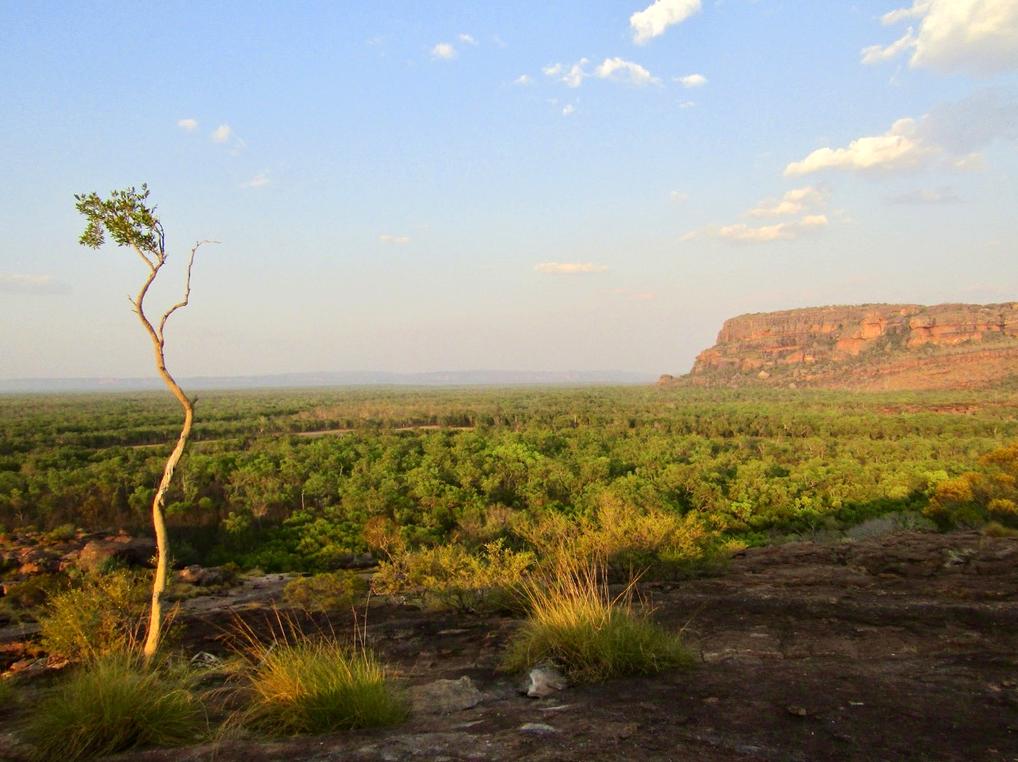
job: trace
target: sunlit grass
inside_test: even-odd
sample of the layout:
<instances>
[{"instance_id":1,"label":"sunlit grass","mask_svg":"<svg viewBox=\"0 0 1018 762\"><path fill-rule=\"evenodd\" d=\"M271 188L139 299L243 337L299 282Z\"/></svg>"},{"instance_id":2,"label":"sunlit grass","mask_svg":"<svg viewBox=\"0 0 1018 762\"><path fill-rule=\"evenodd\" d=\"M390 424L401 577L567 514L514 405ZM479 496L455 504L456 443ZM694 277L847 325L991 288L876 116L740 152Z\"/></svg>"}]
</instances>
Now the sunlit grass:
<instances>
[{"instance_id":1,"label":"sunlit grass","mask_svg":"<svg viewBox=\"0 0 1018 762\"><path fill-rule=\"evenodd\" d=\"M238 718L243 724L272 735L318 734L336 730L385 726L400 723L409 713L404 698L393 685L383 664L362 645L341 644L333 635L306 635L291 621L286 621L284 630L267 643L258 641L251 630L244 631L246 667L243 673L247 707Z\"/></svg>"},{"instance_id":2,"label":"sunlit grass","mask_svg":"<svg viewBox=\"0 0 1018 762\"><path fill-rule=\"evenodd\" d=\"M147 666L139 656L110 653L77 669L46 698L33 708L24 730L24 738L34 748L34 759L68 762L91 759L139 747L156 746L174 746L195 742L207 729L204 707L190 688L186 674L157 666Z\"/></svg>"},{"instance_id":3,"label":"sunlit grass","mask_svg":"<svg viewBox=\"0 0 1018 762\"><path fill-rule=\"evenodd\" d=\"M651 621L646 611L639 610L634 599L635 582L631 582L621 593L613 596L608 589L604 569L592 564L580 564L561 561L550 579L528 583L523 590L531 613L510 644L502 666L508 671L524 670L546 661L554 662L572 679L579 682L595 682L618 676L651 674L689 664L692 659L678 637Z\"/></svg>"}]
</instances>

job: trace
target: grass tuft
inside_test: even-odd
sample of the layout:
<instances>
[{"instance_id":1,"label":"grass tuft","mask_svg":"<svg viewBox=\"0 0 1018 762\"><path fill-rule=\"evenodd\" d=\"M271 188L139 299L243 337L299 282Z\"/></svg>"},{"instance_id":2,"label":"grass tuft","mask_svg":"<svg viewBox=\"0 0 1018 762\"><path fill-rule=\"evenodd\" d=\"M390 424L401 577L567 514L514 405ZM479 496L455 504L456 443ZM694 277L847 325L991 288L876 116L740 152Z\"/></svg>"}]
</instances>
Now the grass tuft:
<instances>
[{"instance_id":1,"label":"grass tuft","mask_svg":"<svg viewBox=\"0 0 1018 762\"><path fill-rule=\"evenodd\" d=\"M145 746L175 746L195 742L207 729L204 708L193 692L184 673L148 666L136 655L112 654L100 658L76 670L33 710L24 732L25 739L34 747L34 758L41 761L56 760L67 762L90 759Z\"/></svg>"},{"instance_id":2,"label":"grass tuft","mask_svg":"<svg viewBox=\"0 0 1018 762\"><path fill-rule=\"evenodd\" d=\"M248 665L245 676L248 707L240 718L243 723L268 734L281 736L322 733L337 730L387 726L403 721L408 713L406 701L390 682L385 668L369 650L362 646L341 644L334 636L322 634L313 636L304 634L290 619L270 643L257 642L250 631L243 633L247 644L244 652Z\"/></svg>"},{"instance_id":3,"label":"grass tuft","mask_svg":"<svg viewBox=\"0 0 1018 762\"><path fill-rule=\"evenodd\" d=\"M545 661L553 661L573 680L579 682L596 682L619 676L652 674L692 663L692 659L677 635L667 631L649 619L648 613L639 609L634 601L635 579L619 595L610 595L604 569L594 564L579 564L560 561L551 580L527 583L524 591L531 613L511 642L503 663L504 670L521 671Z\"/></svg>"}]
</instances>

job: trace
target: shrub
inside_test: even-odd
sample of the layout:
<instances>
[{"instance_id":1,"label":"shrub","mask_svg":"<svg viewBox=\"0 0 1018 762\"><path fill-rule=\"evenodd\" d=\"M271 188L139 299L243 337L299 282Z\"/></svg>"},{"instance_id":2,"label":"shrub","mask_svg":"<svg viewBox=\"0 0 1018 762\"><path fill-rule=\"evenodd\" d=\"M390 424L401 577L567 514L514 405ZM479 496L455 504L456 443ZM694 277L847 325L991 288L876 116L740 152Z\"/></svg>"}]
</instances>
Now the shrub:
<instances>
[{"instance_id":1,"label":"shrub","mask_svg":"<svg viewBox=\"0 0 1018 762\"><path fill-rule=\"evenodd\" d=\"M605 496L592 516L583 516L577 519L557 514L547 514L536 520L524 520L516 523L515 530L553 569L561 557L566 562L605 565L613 572L631 574L632 569L652 570L657 574L691 570L715 561L724 551L716 533L708 529L696 513L681 515L654 509L642 510L631 507L610 496Z\"/></svg>"},{"instance_id":2,"label":"shrub","mask_svg":"<svg viewBox=\"0 0 1018 762\"><path fill-rule=\"evenodd\" d=\"M53 541L58 542L68 541L74 539L77 533L76 525L69 523L57 526L48 533L48 538Z\"/></svg>"},{"instance_id":3,"label":"shrub","mask_svg":"<svg viewBox=\"0 0 1018 762\"><path fill-rule=\"evenodd\" d=\"M498 540L484 545L479 554L473 554L461 545L446 545L412 551L397 552L381 564L372 582L373 589L382 595L408 594L420 597L428 604L463 611L488 611L510 606L513 601L513 591L523 580L528 570L534 564L534 556L528 552L518 552L505 548L502 541Z\"/></svg>"},{"instance_id":4,"label":"shrub","mask_svg":"<svg viewBox=\"0 0 1018 762\"><path fill-rule=\"evenodd\" d=\"M525 593L531 609L529 617L511 641L503 663L504 669L512 671L524 670L544 661L553 661L573 680L581 682L599 681L617 676L651 674L690 663L691 659L678 637L653 623L645 611L639 611L634 603L635 580L631 581L620 594L613 596L609 592L604 568L589 564L569 564L560 560L555 577L542 581L533 581L526 586Z\"/></svg>"},{"instance_id":5,"label":"shrub","mask_svg":"<svg viewBox=\"0 0 1018 762\"><path fill-rule=\"evenodd\" d=\"M47 653L77 660L92 660L112 654L128 652L137 642L145 623L145 607L149 593L146 584L137 576L124 570L87 576L81 586L52 595L45 612L39 619L43 646Z\"/></svg>"},{"instance_id":6,"label":"shrub","mask_svg":"<svg viewBox=\"0 0 1018 762\"><path fill-rule=\"evenodd\" d=\"M5 679L0 677L0 711L12 704L14 700L13 680L9 678Z\"/></svg>"},{"instance_id":7,"label":"shrub","mask_svg":"<svg viewBox=\"0 0 1018 762\"><path fill-rule=\"evenodd\" d=\"M984 536L999 538L1018 538L1018 529L1007 527L997 522L990 522L982 527L981 531Z\"/></svg>"},{"instance_id":8,"label":"shrub","mask_svg":"<svg viewBox=\"0 0 1018 762\"><path fill-rule=\"evenodd\" d=\"M49 696L35 707L25 729L26 740L33 745L36 759L70 762L103 756L143 746L171 746L194 742L207 729L203 707L192 691L185 673L145 665L136 655L114 654L98 659L78 669Z\"/></svg>"},{"instance_id":9,"label":"shrub","mask_svg":"<svg viewBox=\"0 0 1018 762\"><path fill-rule=\"evenodd\" d=\"M6 594L2 599L5 606L16 611L30 611L44 605L46 601L69 588L69 580L65 575L57 574L37 574L8 586Z\"/></svg>"},{"instance_id":10,"label":"shrub","mask_svg":"<svg viewBox=\"0 0 1018 762\"><path fill-rule=\"evenodd\" d=\"M329 611L347 607L366 594L368 587L367 581L355 572L347 571L320 574L309 577L297 577L286 584L283 591L283 598L287 605L309 611Z\"/></svg>"},{"instance_id":11,"label":"shrub","mask_svg":"<svg viewBox=\"0 0 1018 762\"><path fill-rule=\"evenodd\" d=\"M245 654L248 666L245 674L249 708L240 716L243 723L272 735L316 734L338 729L352 729L385 726L398 723L407 717L408 710L402 696L392 686L381 663L365 648L340 644L335 638L327 636L312 637L300 633L292 625L288 634L275 638L270 644L262 644L249 637Z\"/></svg>"}]
</instances>

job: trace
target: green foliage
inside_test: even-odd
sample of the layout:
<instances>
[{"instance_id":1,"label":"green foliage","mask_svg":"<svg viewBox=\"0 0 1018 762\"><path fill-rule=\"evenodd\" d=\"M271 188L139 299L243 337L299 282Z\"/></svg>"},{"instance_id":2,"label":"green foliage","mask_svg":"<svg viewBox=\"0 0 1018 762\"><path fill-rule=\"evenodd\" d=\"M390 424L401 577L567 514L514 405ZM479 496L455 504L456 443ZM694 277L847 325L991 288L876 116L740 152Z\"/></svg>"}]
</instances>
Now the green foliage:
<instances>
[{"instance_id":1,"label":"green foliage","mask_svg":"<svg viewBox=\"0 0 1018 762\"><path fill-rule=\"evenodd\" d=\"M990 521L1005 528L1018 528L1018 443L991 451L980 460L983 470L966 472L955 478L940 481L925 512L928 517L945 527L959 526L976 528Z\"/></svg>"},{"instance_id":2,"label":"green foliage","mask_svg":"<svg viewBox=\"0 0 1018 762\"><path fill-rule=\"evenodd\" d=\"M560 561L553 576L529 582L525 590L531 613L510 642L502 667L510 672L524 670L545 661L555 662L573 681L592 682L627 675L644 675L691 664L691 658L678 637L652 622L646 612L638 610L633 600L634 581L621 593L613 597L609 591L604 568L589 564Z\"/></svg>"},{"instance_id":3,"label":"green foliage","mask_svg":"<svg viewBox=\"0 0 1018 762\"><path fill-rule=\"evenodd\" d=\"M283 599L288 606L310 611L332 611L349 607L364 598L368 590L368 583L363 577L352 571L340 571L331 573L323 573L307 577L297 577L286 584L283 591Z\"/></svg>"},{"instance_id":4,"label":"green foliage","mask_svg":"<svg viewBox=\"0 0 1018 762\"><path fill-rule=\"evenodd\" d=\"M81 661L94 661L111 655L129 652L139 641L145 622L145 610L148 594L146 582L133 573L121 570L107 573L86 576L80 586L52 595L44 614L39 618L43 648L47 653Z\"/></svg>"},{"instance_id":5,"label":"green foliage","mask_svg":"<svg viewBox=\"0 0 1018 762\"><path fill-rule=\"evenodd\" d=\"M836 532L889 512L922 512L939 486L967 472L986 474L999 467L979 459L1018 434L1018 393L853 394L815 391L632 388L453 390L311 390L204 394L203 415L168 498L171 541L189 560L277 571L321 572L341 568L349 555L369 550L371 527L384 523L408 549L458 543L470 551L501 537L513 543L515 525L560 516L594 523L602 502L613 500L644 517L693 515L711 533L757 542L790 535ZM151 494L179 425L179 409L157 394L0 397L0 527L12 530L35 525L45 530L72 522L88 531L118 526L134 532L148 531ZM975 524L989 516L989 501L976 509ZM635 549L634 569L647 566L643 550Z\"/></svg>"},{"instance_id":6,"label":"green foliage","mask_svg":"<svg viewBox=\"0 0 1018 762\"><path fill-rule=\"evenodd\" d=\"M311 637L290 627L290 632L264 645L251 638L246 653L248 666L245 672L247 708L240 718L243 723L266 733L279 736L323 733L336 730L378 727L399 723L406 718L408 711L404 698L392 685L382 664L366 648L343 645L330 636Z\"/></svg>"},{"instance_id":7,"label":"green foliage","mask_svg":"<svg viewBox=\"0 0 1018 762\"><path fill-rule=\"evenodd\" d=\"M109 655L80 667L33 708L24 732L25 738L34 748L36 759L69 762L92 759L132 749L149 746L174 746L195 742L207 729L204 709L192 690L186 675L170 669L146 666L139 657L120 653Z\"/></svg>"},{"instance_id":8,"label":"green foliage","mask_svg":"<svg viewBox=\"0 0 1018 762\"><path fill-rule=\"evenodd\" d=\"M571 518L558 514L545 514L535 520L519 521L513 529L536 550L539 557L554 565L561 559L567 563L600 564L614 571L651 570L657 575L671 571L690 570L707 565L728 549L706 525L698 514L691 512L684 516L655 509L641 510L625 503L611 495L605 495L592 515Z\"/></svg>"},{"instance_id":9,"label":"green foliage","mask_svg":"<svg viewBox=\"0 0 1018 762\"><path fill-rule=\"evenodd\" d=\"M68 589L70 585L70 581L66 576L57 574L37 574L8 585L6 594L0 601L4 607L17 612L36 614L41 607L54 596Z\"/></svg>"},{"instance_id":10,"label":"green foliage","mask_svg":"<svg viewBox=\"0 0 1018 762\"><path fill-rule=\"evenodd\" d=\"M118 246L129 246L157 255L161 254L163 247L163 232L161 224L155 214L155 206L148 206L146 202L149 195L149 188L143 184L140 192L133 187L112 191L106 200L93 193L75 195L76 209L87 219L87 225L80 238L80 244L92 248L99 248L104 244L107 231Z\"/></svg>"},{"instance_id":11,"label":"green foliage","mask_svg":"<svg viewBox=\"0 0 1018 762\"><path fill-rule=\"evenodd\" d=\"M429 605L463 611L493 611L510 606L513 601L513 593L523 580L527 570L534 564L534 556L528 552L519 552L506 548L501 539L487 544L477 553L472 553L461 545L452 544L410 551L405 550L396 552L387 561L383 561L372 580L374 592L385 595L410 595L418 597Z\"/></svg>"},{"instance_id":12,"label":"green foliage","mask_svg":"<svg viewBox=\"0 0 1018 762\"><path fill-rule=\"evenodd\" d=\"M13 704L15 699L14 680L9 678L0 678L0 711Z\"/></svg>"},{"instance_id":13,"label":"green foliage","mask_svg":"<svg viewBox=\"0 0 1018 762\"><path fill-rule=\"evenodd\" d=\"M50 540L57 542L62 542L71 540L75 538L77 531L76 526L72 523L66 523L58 526L51 530L47 535Z\"/></svg>"}]
</instances>

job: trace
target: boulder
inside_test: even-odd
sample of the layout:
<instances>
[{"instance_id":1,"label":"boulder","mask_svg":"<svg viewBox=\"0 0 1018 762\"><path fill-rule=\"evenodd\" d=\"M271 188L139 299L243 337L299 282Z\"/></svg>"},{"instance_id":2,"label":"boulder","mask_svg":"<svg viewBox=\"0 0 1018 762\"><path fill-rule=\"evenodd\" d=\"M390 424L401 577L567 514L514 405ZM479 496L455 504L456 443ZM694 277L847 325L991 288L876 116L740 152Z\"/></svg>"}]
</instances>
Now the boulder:
<instances>
[{"instance_id":1,"label":"boulder","mask_svg":"<svg viewBox=\"0 0 1018 762\"><path fill-rule=\"evenodd\" d=\"M441 679L422 685L412 687L409 692L414 711L418 714L446 714L470 709L485 700L487 696L477 689L470 677L464 676L457 680Z\"/></svg>"},{"instance_id":2,"label":"boulder","mask_svg":"<svg viewBox=\"0 0 1018 762\"><path fill-rule=\"evenodd\" d=\"M83 547L77 559L77 564L80 569L87 571L95 571L99 570L109 563L118 563L129 567L150 566L156 551L154 541L146 538L133 538L121 536L114 539L92 540Z\"/></svg>"}]
</instances>

